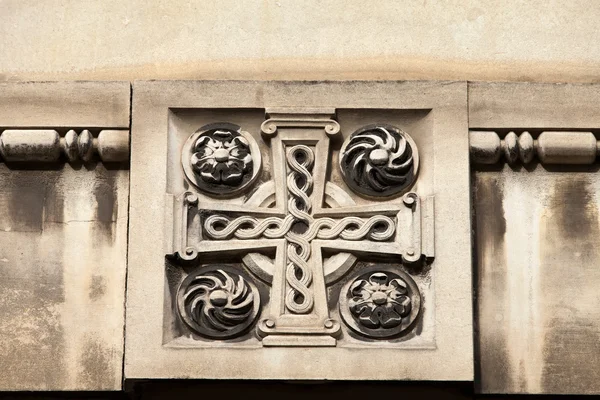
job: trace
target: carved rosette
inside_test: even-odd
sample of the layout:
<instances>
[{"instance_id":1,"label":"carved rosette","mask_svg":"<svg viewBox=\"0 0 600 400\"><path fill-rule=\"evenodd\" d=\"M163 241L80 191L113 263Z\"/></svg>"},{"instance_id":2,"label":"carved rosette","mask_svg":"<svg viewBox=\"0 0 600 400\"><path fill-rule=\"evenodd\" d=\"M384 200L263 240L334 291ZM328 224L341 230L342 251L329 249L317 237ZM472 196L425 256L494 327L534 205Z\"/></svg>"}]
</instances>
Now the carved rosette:
<instances>
[{"instance_id":1,"label":"carved rosette","mask_svg":"<svg viewBox=\"0 0 600 400\"><path fill-rule=\"evenodd\" d=\"M239 126L225 123L218 123L205 126L196 131L188 140L184 146L182 158L183 168L188 179L200 190L210 195L235 195L240 193L250 186L257 177L261 167L261 156L257 143L249 133L242 131Z\"/></svg>"},{"instance_id":2,"label":"carved rosette","mask_svg":"<svg viewBox=\"0 0 600 400\"><path fill-rule=\"evenodd\" d=\"M370 197L389 197L403 193L412 185L417 175L419 162L416 144L408 134L394 126L382 124L364 126L352 134L346 139L340 152L340 168L346 184L354 191L359 194Z\"/></svg>"},{"instance_id":3,"label":"carved rosette","mask_svg":"<svg viewBox=\"0 0 600 400\"><path fill-rule=\"evenodd\" d=\"M234 337L244 333L254 322L260 311L260 297L257 289L253 283L238 274L216 268L202 268L189 275L181 284L178 291L178 305L179 313L184 322L194 331L203 336L215 339L225 339Z\"/></svg>"},{"instance_id":4,"label":"carved rosette","mask_svg":"<svg viewBox=\"0 0 600 400\"><path fill-rule=\"evenodd\" d=\"M346 284L342 290L340 297L340 312L345 323L356 332L367 337L382 339L398 336L412 327L420 311L421 297L417 286L410 276L400 271L384 271L376 270L364 274Z\"/></svg>"}]
</instances>

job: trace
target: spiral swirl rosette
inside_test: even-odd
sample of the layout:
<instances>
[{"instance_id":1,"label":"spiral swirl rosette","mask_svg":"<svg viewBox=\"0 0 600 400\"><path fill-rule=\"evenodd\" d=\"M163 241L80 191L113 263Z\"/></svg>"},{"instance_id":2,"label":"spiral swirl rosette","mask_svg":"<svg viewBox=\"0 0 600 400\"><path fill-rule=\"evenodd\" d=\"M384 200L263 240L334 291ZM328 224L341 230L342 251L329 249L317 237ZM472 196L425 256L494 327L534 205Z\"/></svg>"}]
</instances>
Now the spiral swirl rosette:
<instances>
[{"instance_id":1,"label":"spiral swirl rosette","mask_svg":"<svg viewBox=\"0 0 600 400\"><path fill-rule=\"evenodd\" d=\"M190 274L182 283L178 292L178 306L180 315L185 323L198 334L215 339L227 339L244 333L257 317L260 307L260 299L258 291L252 283L240 275L232 272L227 272L222 269L215 268L211 269L201 269L195 273Z\"/></svg>"},{"instance_id":2,"label":"spiral swirl rosette","mask_svg":"<svg viewBox=\"0 0 600 400\"><path fill-rule=\"evenodd\" d=\"M340 166L346 184L354 191L360 194L373 197L385 197L392 196L402 193L412 185L416 176L418 168L418 154L416 145L407 133L392 125L368 125L353 133L346 141L341 149Z\"/></svg>"}]
</instances>

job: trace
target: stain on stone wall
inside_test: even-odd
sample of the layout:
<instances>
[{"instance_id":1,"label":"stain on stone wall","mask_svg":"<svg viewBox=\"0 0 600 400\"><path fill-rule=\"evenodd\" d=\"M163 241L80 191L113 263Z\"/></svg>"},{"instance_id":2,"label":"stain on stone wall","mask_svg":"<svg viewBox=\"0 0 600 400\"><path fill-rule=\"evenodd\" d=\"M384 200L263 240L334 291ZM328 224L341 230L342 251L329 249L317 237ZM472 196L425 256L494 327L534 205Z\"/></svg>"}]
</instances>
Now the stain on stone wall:
<instances>
[{"instance_id":1,"label":"stain on stone wall","mask_svg":"<svg viewBox=\"0 0 600 400\"><path fill-rule=\"evenodd\" d=\"M474 186L475 219L476 265L480 268L474 273L477 280L477 290L490 294L481 298L475 308L480 314L493 315L495 319L502 315L500 307L493 301L487 301L505 292L507 283L501 267L507 261L504 255L505 247L504 237L506 230L506 222L504 217L503 198L503 186L501 181L496 175L476 175ZM500 322L489 329L478 330L480 336L479 355L479 363L484 370L478 372L483 386L505 385L508 381L506 346L506 338L502 331L504 326ZM476 328L478 320L474 321ZM493 381L489 380L493 375Z\"/></svg>"},{"instance_id":2,"label":"stain on stone wall","mask_svg":"<svg viewBox=\"0 0 600 400\"><path fill-rule=\"evenodd\" d=\"M600 232L598 206L600 187L593 167L576 171L549 171L538 165L529 171L512 169L506 165L502 171L476 171L474 199L477 229L477 275L478 305L476 315L479 331L479 347L481 386L483 392L508 393L596 393L600 391L600 286L600 252L596 242ZM502 210L505 222L504 235L498 228L498 210ZM489 189L494 185L501 187L501 191Z\"/></svg>"},{"instance_id":3,"label":"stain on stone wall","mask_svg":"<svg viewBox=\"0 0 600 400\"><path fill-rule=\"evenodd\" d=\"M124 296L128 195L128 170L109 170L99 163L88 170L67 165L42 170L28 169L11 169L0 163L0 366L0 389L21 390L109 390L120 389L123 343Z\"/></svg>"},{"instance_id":4,"label":"stain on stone wall","mask_svg":"<svg viewBox=\"0 0 600 400\"><path fill-rule=\"evenodd\" d=\"M597 245L600 233L597 190L592 175L586 174L579 176L556 176L553 190L548 199L548 211L541 219L540 256L544 272L541 276L541 286L548 292L544 297L545 318L544 323L542 387L544 391L553 393L590 392L600 392L600 321L600 290L600 250Z\"/></svg>"}]
</instances>

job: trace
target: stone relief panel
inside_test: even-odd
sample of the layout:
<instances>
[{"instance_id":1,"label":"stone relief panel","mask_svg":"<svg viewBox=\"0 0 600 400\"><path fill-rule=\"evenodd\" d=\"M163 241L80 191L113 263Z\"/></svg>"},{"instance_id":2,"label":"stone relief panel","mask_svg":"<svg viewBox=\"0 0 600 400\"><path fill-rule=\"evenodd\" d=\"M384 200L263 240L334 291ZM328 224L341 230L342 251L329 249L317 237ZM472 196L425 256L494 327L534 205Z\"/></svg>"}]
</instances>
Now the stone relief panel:
<instances>
[{"instance_id":1,"label":"stone relief panel","mask_svg":"<svg viewBox=\"0 0 600 400\"><path fill-rule=\"evenodd\" d=\"M459 83L370 83L200 82L140 82L134 90L132 129L132 163L141 167L132 171L125 373L127 379L166 378L370 379L472 379L468 163L465 84ZM359 369L365 358L375 356L382 362Z\"/></svg>"},{"instance_id":2,"label":"stone relief panel","mask_svg":"<svg viewBox=\"0 0 600 400\"><path fill-rule=\"evenodd\" d=\"M169 196L168 212L172 212L173 235L167 239L172 247L167 268L183 270L181 277L194 268L179 285L166 308L172 319L184 321L190 333L184 328L173 343L210 346L210 341L193 341L193 336L212 339L229 339L232 346L251 343L267 346L343 346L350 339L372 346L380 339L410 347L410 339L422 346L434 346L433 326L419 318L423 296L423 313L430 313L428 300L432 290L427 281L434 256L434 196L420 196L410 189L418 182L419 150L411 136L396 126L376 121L353 110L363 125L344 135L336 110L254 110L255 119L265 114L262 124L247 124L245 129L236 124L210 121L188 135L176 127L168 134L184 139L181 155L172 152L182 163L173 165L183 170L185 192ZM403 116L425 124L415 132L429 137L426 112ZM371 260L368 277L355 265L373 258L394 263L392 268ZM226 117L236 119L236 111L207 110L205 118ZM225 266L210 257L237 263L230 273L222 270ZM193 123L197 116L188 112L174 117ZM329 179L333 170L342 178L343 186ZM385 120L386 112L379 110L374 114ZM427 331L406 336L418 327ZM401 122L403 115L387 114ZM365 198L364 204L357 205L356 198ZM411 277L415 273L421 289ZM262 171L263 180L254 184ZM241 276L235 269L246 272L246 277ZM256 284L262 286L263 300Z\"/></svg>"}]
</instances>

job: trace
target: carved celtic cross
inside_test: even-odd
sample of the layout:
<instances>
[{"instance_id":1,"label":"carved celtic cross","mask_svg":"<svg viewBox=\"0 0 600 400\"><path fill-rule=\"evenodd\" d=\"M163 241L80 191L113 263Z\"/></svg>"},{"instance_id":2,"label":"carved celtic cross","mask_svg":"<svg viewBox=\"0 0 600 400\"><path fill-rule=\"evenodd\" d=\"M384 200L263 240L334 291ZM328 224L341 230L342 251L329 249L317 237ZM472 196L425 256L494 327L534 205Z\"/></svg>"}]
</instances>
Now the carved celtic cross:
<instances>
[{"instance_id":1,"label":"carved celtic cross","mask_svg":"<svg viewBox=\"0 0 600 400\"><path fill-rule=\"evenodd\" d=\"M340 167L348 187L363 196L374 199L402 195L397 201L357 205L349 194L339 186L327 180L330 157L330 139L341 132L332 110L295 112L270 111L261 128L264 141L270 145L272 180L262 183L242 205L213 201L201 201L192 190L173 199L173 241L167 253L187 262L224 253L238 253L247 269L271 287L268 309L263 310L256 326L264 346L334 346L342 323L330 317L327 286L339 280L355 265L357 258L375 254L395 255L397 263L415 263L424 257L433 257L432 225L433 198L420 199L415 192L406 192L417 175L418 159L416 146L406 134L384 125L370 126L353 134L340 151ZM261 167L261 153L254 139L235 125L219 124L203 128L191 137L184 149L183 167L189 180L203 192L218 196L236 196L254 184ZM247 280L216 268L208 268L204 274L188 276L179 293L178 304L183 320L202 335L218 339L233 337L249 328L261 312L260 293ZM389 315L375 317L365 311L365 304L359 304L349 326L365 320L363 331L376 332L380 327L399 329L412 322L418 313L417 289L404 279L380 273L355 282L350 289L357 293L367 289L370 302L376 306L391 298ZM274 261L265 255L274 253ZM412 309L404 307L412 301Z\"/></svg>"}]
</instances>

